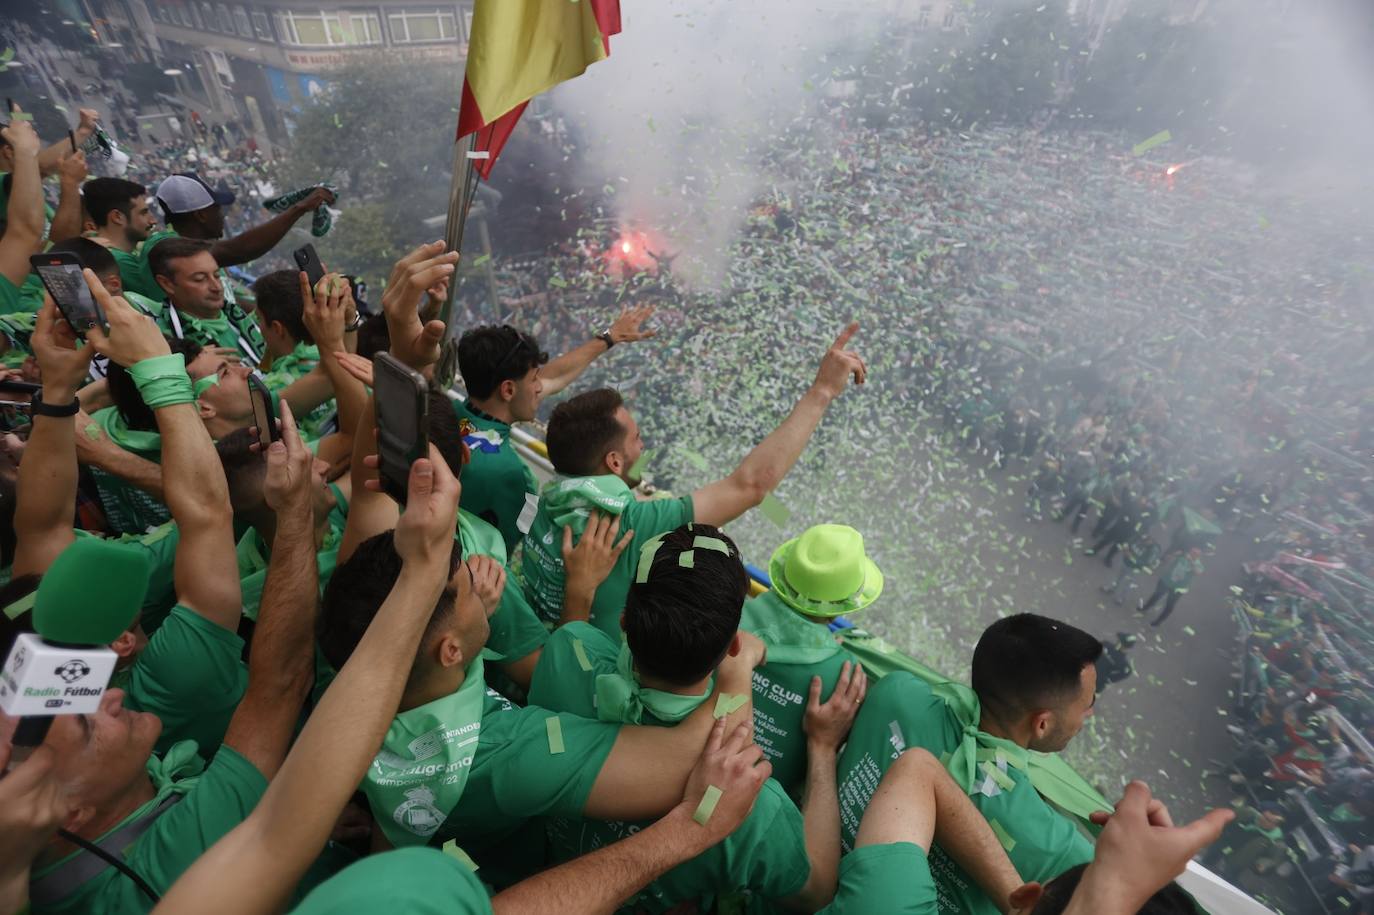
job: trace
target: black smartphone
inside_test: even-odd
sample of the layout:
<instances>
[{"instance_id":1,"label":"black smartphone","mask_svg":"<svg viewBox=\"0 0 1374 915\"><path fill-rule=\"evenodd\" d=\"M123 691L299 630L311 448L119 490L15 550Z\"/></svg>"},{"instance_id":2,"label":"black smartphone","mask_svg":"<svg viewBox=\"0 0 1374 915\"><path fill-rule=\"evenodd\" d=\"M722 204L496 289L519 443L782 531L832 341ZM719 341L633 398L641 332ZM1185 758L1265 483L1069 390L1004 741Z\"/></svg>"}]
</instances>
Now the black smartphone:
<instances>
[{"instance_id":1,"label":"black smartphone","mask_svg":"<svg viewBox=\"0 0 1374 915\"><path fill-rule=\"evenodd\" d=\"M42 385L36 383L10 379L0 379L0 392L6 393L31 394L41 391Z\"/></svg>"},{"instance_id":2,"label":"black smartphone","mask_svg":"<svg viewBox=\"0 0 1374 915\"><path fill-rule=\"evenodd\" d=\"M308 243L293 251L293 257L299 269L305 271L311 288L313 291L326 272L312 244Z\"/></svg>"},{"instance_id":3,"label":"black smartphone","mask_svg":"<svg viewBox=\"0 0 1374 915\"><path fill-rule=\"evenodd\" d=\"M72 153L77 153L78 148L74 138L74 132L69 129L68 133L70 148Z\"/></svg>"},{"instance_id":4,"label":"black smartphone","mask_svg":"<svg viewBox=\"0 0 1374 915\"><path fill-rule=\"evenodd\" d=\"M424 377L385 352L378 352L373 359L374 373L373 383L378 447L380 464L379 473L382 489L402 506L406 501L409 470L414 461L428 454L428 386Z\"/></svg>"},{"instance_id":5,"label":"black smartphone","mask_svg":"<svg viewBox=\"0 0 1374 915\"><path fill-rule=\"evenodd\" d=\"M104 328L106 324L105 315L91 293L82 272L83 263L74 253L55 252L30 256L31 267L37 273L65 319L77 334L83 336L90 328L98 326Z\"/></svg>"},{"instance_id":6,"label":"black smartphone","mask_svg":"<svg viewBox=\"0 0 1374 915\"><path fill-rule=\"evenodd\" d=\"M247 380L259 445L264 452L269 445L281 437L277 427L272 394L263 381L255 375L250 375Z\"/></svg>"}]
</instances>

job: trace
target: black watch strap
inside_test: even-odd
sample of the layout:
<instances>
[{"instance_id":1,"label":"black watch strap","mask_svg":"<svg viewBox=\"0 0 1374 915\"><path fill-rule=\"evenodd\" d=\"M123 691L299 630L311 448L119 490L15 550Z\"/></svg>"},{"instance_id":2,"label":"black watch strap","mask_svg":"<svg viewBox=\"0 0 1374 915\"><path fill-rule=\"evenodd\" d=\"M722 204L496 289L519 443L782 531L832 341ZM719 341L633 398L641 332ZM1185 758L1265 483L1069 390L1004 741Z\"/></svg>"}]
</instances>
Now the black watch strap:
<instances>
[{"instance_id":1,"label":"black watch strap","mask_svg":"<svg viewBox=\"0 0 1374 915\"><path fill-rule=\"evenodd\" d=\"M33 415L58 418L71 417L78 413L80 409L79 399L75 398L68 404L58 405L53 405L43 402L41 398L41 391L34 394L31 401L31 411Z\"/></svg>"},{"instance_id":2,"label":"black watch strap","mask_svg":"<svg viewBox=\"0 0 1374 915\"><path fill-rule=\"evenodd\" d=\"M614 346L615 342L609 330L607 330L597 335L597 338L605 342L608 350Z\"/></svg>"}]
</instances>

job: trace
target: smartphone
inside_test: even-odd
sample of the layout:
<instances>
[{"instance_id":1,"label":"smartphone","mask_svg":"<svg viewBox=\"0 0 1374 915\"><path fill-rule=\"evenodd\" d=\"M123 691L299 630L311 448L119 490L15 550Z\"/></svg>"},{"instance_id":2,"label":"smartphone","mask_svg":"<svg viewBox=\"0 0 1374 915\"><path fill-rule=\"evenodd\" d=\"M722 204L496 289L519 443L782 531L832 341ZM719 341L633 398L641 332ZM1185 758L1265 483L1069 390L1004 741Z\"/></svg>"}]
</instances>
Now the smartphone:
<instances>
[{"instance_id":1,"label":"smartphone","mask_svg":"<svg viewBox=\"0 0 1374 915\"><path fill-rule=\"evenodd\" d=\"M414 461L428 454L428 386L423 376L383 351L374 355L374 396L381 485L383 490L400 504L405 505L410 467Z\"/></svg>"},{"instance_id":2,"label":"smartphone","mask_svg":"<svg viewBox=\"0 0 1374 915\"><path fill-rule=\"evenodd\" d=\"M325 275L325 270L312 244L308 243L293 251L293 257L299 269L305 271L312 291Z\"/></svg>"},{"instance_id":3,"label":"smartphone","mask_svg":"<svg viewBox=\"0 0 1374 915\"><path fill-rule=\"evenodd\" d=\"M72 253L57 252L30 256L31 267L37 273L65 319L77 334L83 336L90 328L98 326L104 328L106 324L105 315L91 293L82 272L83 265L79 257Z\"/></svg>"},{"instance_id":4,"label":"smartphone","mask_svg":"<svg viewBox=\"0 0 1374 915\"><path fill-rule=\"evenodd\" d=\"M7 393L27 394L31 395L41 390L42 384L11 379L0 379L0 392Z\"/></svg>"},{"instance_id":5,"label":"smartphone","mask_svg":"<svg viewBox=\"0 0 1374 915\"><path fill-rule=\"evenodd\" d=\"M263 381L255 375L250 375L247 380L259 445L263 451L274 441L278 440L280 436L276 425L272 394Z\"/></svg>"},{"instance_id":6,"label":"smartphone","mask_svg":"<svg viewBox=\"0 0 1374 915\"><path fill-rule=\"evenodd\" d=\"M70 148L72 153L77 153L78 148L74 138L74 132L69 129L68 133Z\"/></svg>"}]
</instances>

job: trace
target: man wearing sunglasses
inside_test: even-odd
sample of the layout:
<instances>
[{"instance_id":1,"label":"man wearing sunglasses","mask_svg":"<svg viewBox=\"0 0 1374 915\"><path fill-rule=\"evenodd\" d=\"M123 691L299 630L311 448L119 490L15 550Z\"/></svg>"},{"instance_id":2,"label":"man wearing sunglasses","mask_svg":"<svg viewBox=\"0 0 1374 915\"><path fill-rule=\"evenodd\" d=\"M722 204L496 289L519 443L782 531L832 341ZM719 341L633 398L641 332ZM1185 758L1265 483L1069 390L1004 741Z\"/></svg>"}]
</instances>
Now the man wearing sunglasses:
<instances>
[{"instance_id":1,"label":"man wearing sunglasses","mask_svg":"<svg viewBox=\"0 0 1374 915\"><path fill-rule=\"evenodd\" d=\"M605 332L552 361L533 336L508 325L478 327L464 333L458 344L458 363L469 399L454 404L460 418L468 420L474 428L463 437L472 457L465 471L461 507L498 528L509 552L520 542L533 516L539 488L531 472L514 450L510 437L512 423L533 421L543 397L559 392L577 378L594 360L617 344L653 338L657 331L641 329L654 312L652 305L626 309Z\"/></svg>"}]
</instances>

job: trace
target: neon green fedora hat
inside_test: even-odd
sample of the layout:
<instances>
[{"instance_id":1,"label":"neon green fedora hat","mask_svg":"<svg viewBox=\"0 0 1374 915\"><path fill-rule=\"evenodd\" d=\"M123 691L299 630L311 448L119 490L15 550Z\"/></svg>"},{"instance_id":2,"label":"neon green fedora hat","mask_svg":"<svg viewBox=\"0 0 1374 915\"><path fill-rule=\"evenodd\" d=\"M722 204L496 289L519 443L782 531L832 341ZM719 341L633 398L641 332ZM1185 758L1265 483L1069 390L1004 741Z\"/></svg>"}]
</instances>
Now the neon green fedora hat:
<instances>
[{"instance_id":1,"label":"neon green fedora hat","mask_svg":"<svg viewBox=\"0 0 1374 915\"><path fill-rule=\"evenodd\" d=\"M800 536L784 543L774 552L768 565L773 589L785 604L807 616L831 618L863 609L875 601L882 591L884 579L876 564L866 556L862 534L855 529L846 525L823 524L811 527Z\"/></svg>"}]
</instances>

